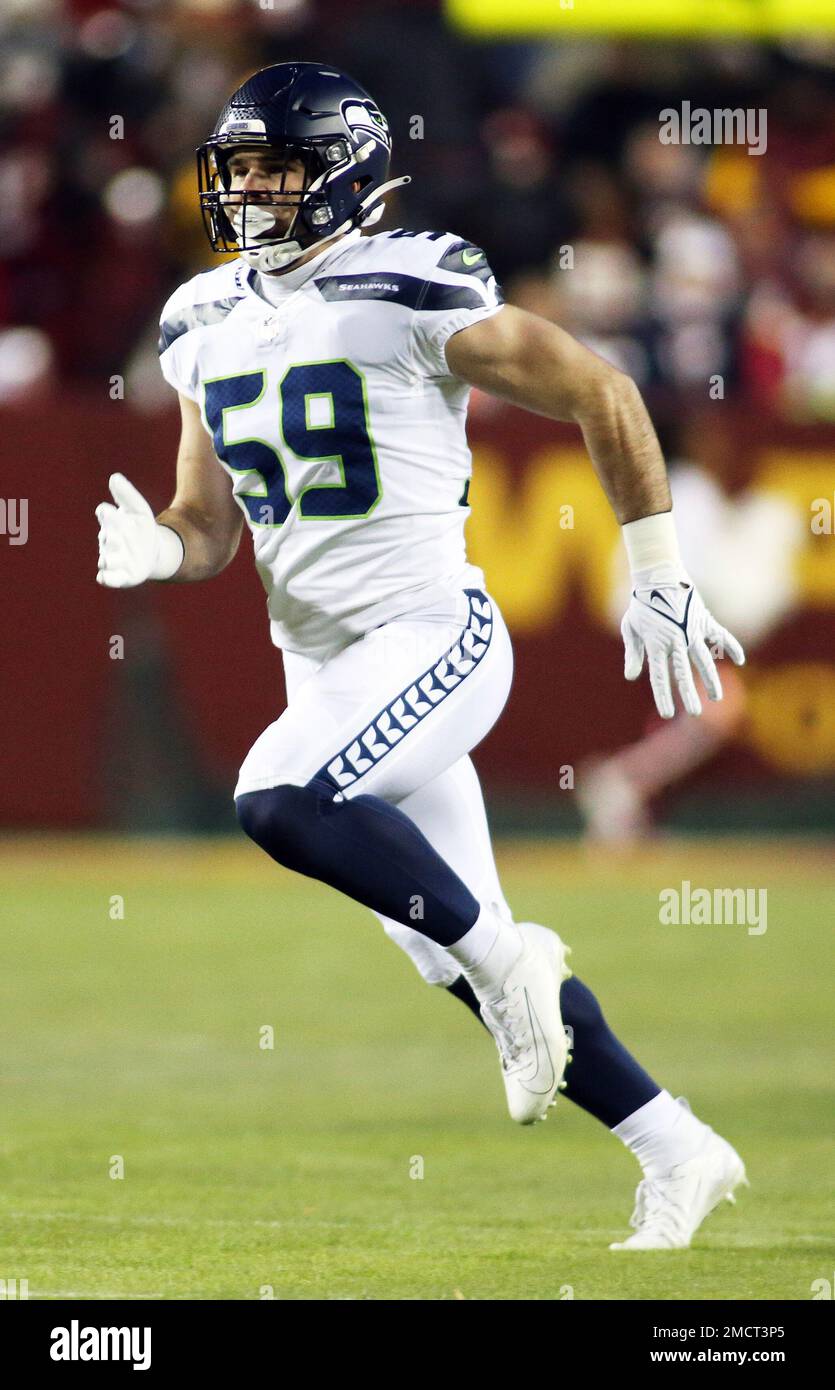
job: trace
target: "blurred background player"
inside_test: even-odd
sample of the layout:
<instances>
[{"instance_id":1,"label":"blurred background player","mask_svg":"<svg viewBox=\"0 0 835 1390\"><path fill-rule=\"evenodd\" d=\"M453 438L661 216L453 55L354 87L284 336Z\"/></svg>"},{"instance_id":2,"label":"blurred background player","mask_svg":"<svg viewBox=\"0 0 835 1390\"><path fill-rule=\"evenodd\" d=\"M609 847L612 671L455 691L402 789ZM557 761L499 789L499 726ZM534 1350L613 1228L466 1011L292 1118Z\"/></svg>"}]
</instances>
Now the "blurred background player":
<instances>
[{"instance_id":1,"label":"blurred background player","mask_svg":"<svg viewBox=\"0 0 835 1390\"><path fill-rule=\"evenodd\" d=\"M752 488L729 496L725 486L736 442L720 406L697 410L671 436L669 475L683 562L710 604L721 601L733 631L739 633L747 652L754 651L791 612L797 597L797 558L804 539L804 525L795 507L779 495ZM578 769L577 796L590 840L626 844L651 830L650 802L711 760L742 731L746 715L745 676L722 660L723 702L705 704L700 721L683 718L680 713L668 724L651 715L644 737L600 759L590 759ZM610 617L616 631L629 593L629 576L618 551L613 553Z\"/></svg>"}]
</instances>

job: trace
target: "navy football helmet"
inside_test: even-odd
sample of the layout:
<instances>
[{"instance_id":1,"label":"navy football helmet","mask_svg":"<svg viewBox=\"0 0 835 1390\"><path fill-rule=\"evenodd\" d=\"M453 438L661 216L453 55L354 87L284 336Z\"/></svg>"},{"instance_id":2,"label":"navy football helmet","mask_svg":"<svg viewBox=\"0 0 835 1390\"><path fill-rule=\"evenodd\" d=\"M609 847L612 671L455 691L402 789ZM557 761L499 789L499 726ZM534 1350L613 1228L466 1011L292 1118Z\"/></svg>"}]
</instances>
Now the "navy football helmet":
<instances>
[{"instance_id":1,"label":"navy football helmet","mask_svg":"<svg viewBox=\"0 0 835 1390\"><path fill-rule=\"evenodd\" d=\"M315 62L286 62L264 68L248 79L232 96L219 115L213 135L197 150L199 194L205 230L214 252L236 252L261 271L288 267L313 245L357 227L372 225L383 213L382 197L393 188L411 181L407 176L388 181L391 141L386 119L367 92L347 75ZM231 191L230 158L235 152L267 150L276 160L281 182L275 191ZM302 171L302 189L283 190L289 166ZM286 210L278 220L270 208L293 209L287 226Z\"/></svg>"}]
</instances>

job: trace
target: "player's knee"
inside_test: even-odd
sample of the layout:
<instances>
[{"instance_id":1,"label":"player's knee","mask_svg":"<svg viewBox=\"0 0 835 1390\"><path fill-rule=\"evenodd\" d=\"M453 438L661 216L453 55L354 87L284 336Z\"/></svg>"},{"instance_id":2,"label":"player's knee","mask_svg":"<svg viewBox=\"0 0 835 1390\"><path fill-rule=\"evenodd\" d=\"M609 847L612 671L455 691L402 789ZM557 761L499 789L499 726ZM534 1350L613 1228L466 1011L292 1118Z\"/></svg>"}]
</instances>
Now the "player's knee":
<instances>
[{"instance_id":1,"label":"player's knee","mask_svg":"<svg viewBox=\"0 0 835 1390\"><path fill-rule=\"evenodd\" d=\"M256 843L263 846L265 840L270 836L275 818L274 793L281 789L276 788L245 793L237 797L235 803L238 823L247 835Z\"/></svg>"},{"instance_id":2,"label":"player's knee","mask_svg":"<svg viewBox=\"0 0 835 1390\"><path fill-rule=\"evenodd\" d=\"M236 799L237 820L245 833L257 844L280 862L293 858L299 841L309 834L308 822L312 808L308 806L304 788L288 784L241 794Z\"/></svg>"}]
</instances>

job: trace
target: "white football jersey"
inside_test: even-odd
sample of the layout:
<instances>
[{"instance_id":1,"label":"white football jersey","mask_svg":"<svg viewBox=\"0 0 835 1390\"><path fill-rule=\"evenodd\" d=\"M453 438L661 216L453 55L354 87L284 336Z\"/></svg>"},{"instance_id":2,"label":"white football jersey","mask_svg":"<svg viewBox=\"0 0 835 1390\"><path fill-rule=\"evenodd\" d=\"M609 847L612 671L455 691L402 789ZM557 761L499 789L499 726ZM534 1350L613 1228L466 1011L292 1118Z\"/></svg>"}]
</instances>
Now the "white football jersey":
<instances>
[{"instance_id":1,"label":"white football jersey","mask_svg":"<svg viewBox=\"0 0 835 1390\"><path fill-rule=\"evenodd\" d=\"M443 348L452 333L499 311L503 301L483 251L451 233L394 231L367 237L357 229L301 267L277 276L261 277L240 258L192 278L172 295L161 314L161 369L170 385L196 401L253 537L256 564L267 593L272 641L281 648L320 657L385 621L441 603L464 585L484 588L484 574L466 562L464 539L471 460L464 430L469 387L449 372Z\"/></svg>"}]
</instances>

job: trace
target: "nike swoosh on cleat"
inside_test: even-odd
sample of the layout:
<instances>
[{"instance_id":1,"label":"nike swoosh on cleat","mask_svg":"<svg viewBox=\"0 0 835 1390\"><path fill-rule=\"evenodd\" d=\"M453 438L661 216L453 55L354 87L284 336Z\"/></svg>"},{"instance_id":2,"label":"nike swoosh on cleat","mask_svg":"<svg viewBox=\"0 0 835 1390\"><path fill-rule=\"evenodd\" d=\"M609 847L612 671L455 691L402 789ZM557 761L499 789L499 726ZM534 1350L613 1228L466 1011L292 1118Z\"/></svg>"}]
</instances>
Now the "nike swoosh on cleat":
<instances>
[{"instance_id":1,"label":"nike swoosh on cleat","mask_svg":"<svg viewBox=\"0 0 835 1390\"><path fill-rule=\"evenodd\" d=\"M473 264L481 258L483 254L480 250L474 253L468 250L464 250L462 253L462 260L465 265L469 265Z\"/></svg>"},{"instance_id":2,"label":"nike swoosh on cleat","mask_svg":"<svg viewBox=\"0 0 835 1390\"><path fill-rule=\"evenodd\" d=\"M549 1063L550 1075L550 1082L543 1088L534 1089L520 1079L520 1084L533 1095L546 1094L554 1087L556 1079L555 1070L552 1057L546 1045L544 1031L526 989L525 998L534 1040L535 1056L532 1077L536 1075L539 1069L539 1063L541 1048L545 1053Z\"/></svg>"}]
</instances>

